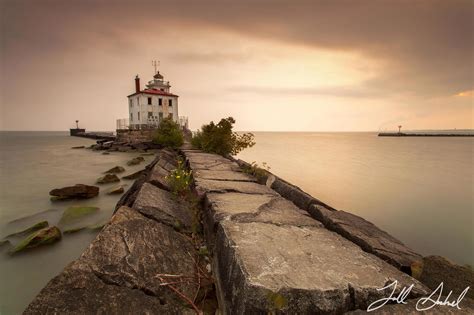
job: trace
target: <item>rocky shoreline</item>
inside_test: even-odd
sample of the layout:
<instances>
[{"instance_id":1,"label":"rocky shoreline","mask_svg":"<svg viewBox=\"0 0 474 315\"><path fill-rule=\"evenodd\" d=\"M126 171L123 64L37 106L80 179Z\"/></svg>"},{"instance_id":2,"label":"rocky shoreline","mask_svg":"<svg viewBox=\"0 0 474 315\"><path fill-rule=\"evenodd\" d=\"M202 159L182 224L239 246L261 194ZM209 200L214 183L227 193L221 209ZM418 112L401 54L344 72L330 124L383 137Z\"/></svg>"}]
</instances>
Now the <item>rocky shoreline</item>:
<instances>
[{"instance_id":1,"label":"rocky shoreline","mask_svg":"<svg viewBox=\"0 0 474 315\"><path fill-rule=\"evenodd\" d=\"M411 302L406 305L387 305L382 309L386 312L416 313L412 302L434 290L440 281L445 281L445 291L453 290L456 294L474 282L472 271L435 256L423 257L368 221L342 210L337 210L309 195L297 187L266 171L255 176L245 170L250 167L245 161L234 160L184 147L178 152L167 150L159 151L154 161L136 175L135 182L122 196L111 219L81 257L66 267L63 272L50 281L26 309L24 314L65 313L138 313L157 314L168 313L191 314L199 312L233 314L251 313L259 314L276 313L339 314L366 310L371 302L388 295L389 291L378 290L394 280L399 282L398 294L403 286L415 285L408 298ZM165 178L177 165L178 156L182 158L193 172L196 201L180 200L173 195ZM471 290L460 305L466 313L474 311Z\"/></svg>"}]
</instances>

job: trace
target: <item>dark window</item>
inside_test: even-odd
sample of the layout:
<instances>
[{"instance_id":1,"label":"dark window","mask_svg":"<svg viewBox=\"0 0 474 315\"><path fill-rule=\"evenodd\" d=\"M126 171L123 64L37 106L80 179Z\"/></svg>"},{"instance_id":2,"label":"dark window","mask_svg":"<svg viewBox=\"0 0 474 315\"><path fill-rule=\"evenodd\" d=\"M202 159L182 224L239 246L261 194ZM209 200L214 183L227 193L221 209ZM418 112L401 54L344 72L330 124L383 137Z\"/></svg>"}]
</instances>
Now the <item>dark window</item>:
<instances>
[{"instance_id":1,"label":"dark window","mask_svg":"<svg viewBox=\"0 0 474 315\"><path fill-rule=\"evenodd\" d=\"M148 118L153 118L153 113L152 112L148 112Z\"/></svg>"},{"instance_id":2,"label":"dark window","mask_svg":"<svg viewBox=\"0 0 474 315\"><path fill-rule=\"evenodd\" d=\"M172 106L172 99L169 99L169 106Z\"/></svg>"},{"instance_id":3,"label":"dark window","mask_svg":"<svg viewBox=\"0 0 474 315\"><path fill-rule=\"evenodd\" d=\"M159 121L161 122L163 119L163 114L161 111L159 114Z\"/></svg>"},{"instance_id":4,"label":"dark window","mask_svg":"<svg viewBox=\"0 0 474 315\"><path fill-rule=\"evenodd\" d=\"M173 119L173 114L171 113L168 115L169 119Z\"/></svg>"},{"instance_id":5,"label":"dark window","mask_svg":"<svg viewBox=\"0 0 474 315\"><path fill-rule=\"evenodd\" d=\"M160 107L162 104L162 100L163 99L159 98L159 103Z\"/></svg>"},{"instance_id":6,"label":"dark window","mask_svg":"<svg viewBox=\"0 0 474 315\"><path fill-rule=\"evenodd\" d=\"M140 105L138 96L137 99L137 105Z\"/></svg>"},{"instance_id":7,"label":"dark window","mask_svg":"<svg viewBox=\"0 0 474 315\"><path fill-rule=\"evenodd\" d=\"M131 108L133 105L133 100L131 99L129 99L129 104Z\"/></svg>"},{"instance_id":8,"label":"dark window","mask_svg":"<svg viewBox=\"0 0 474 315\"><path fill-rule=\"evenodd\" d=\"M148 97L148 105L151 105L152 103L152 98L150 97Z\"/></svg>"},{"instance_id":9,"label":"dark window","mask_svg":"<svg viewBox=\"0 0 474 315\"><path fill-rule=\"evenodd\" d=\"M138 121L140 121L140 112L138 112Z\"/></svg>"},{"instance_id":10,"label":"dark window","mask_svg":"<svg viewBox=\"0 0 474 315\"><path fill-rule=\"evenodd\" d=\"M133 113L130 113L130 120L133 121Z\"/></svg>"}]
</instances>

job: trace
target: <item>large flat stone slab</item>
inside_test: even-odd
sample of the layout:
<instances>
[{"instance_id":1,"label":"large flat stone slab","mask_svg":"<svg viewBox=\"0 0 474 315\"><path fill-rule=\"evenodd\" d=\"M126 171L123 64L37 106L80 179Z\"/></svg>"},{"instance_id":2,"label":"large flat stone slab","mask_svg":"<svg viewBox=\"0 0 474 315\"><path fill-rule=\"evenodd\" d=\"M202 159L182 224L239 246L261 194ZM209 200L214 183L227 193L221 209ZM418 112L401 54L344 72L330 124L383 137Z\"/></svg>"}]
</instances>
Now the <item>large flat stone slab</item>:
<instances>
[{"instance_id":1,"label":"large flat stone slab","mask_svg":"<svg viewBox=\"0 0 474 315\"><path fill-rule=\"evenodd\" d=\"M149 295L140 290L105 283L91 271L85 271L80 268L73 264L65 268L63 272L51 280L30 305L26 309L23 314L172 314L195 314L192 310L176 303L167 303L154 296Z\"/></svg>"},{"instance_id":2,"label":"large flat stone slab","mask_svg":"<svg viewBox=\"0 0 474 315\"><path fill-rule=\"evenodd\" d=\"M223 193L228 192L235 192L249 194L261 194L278 195L276 192L265 186L252 182L232 181L228 181L214 180L202 179L196 176L195 181L196 187L196 191L201 195L208 193L215 192L219 192Z\"/></svg>"},{"instance_id":3,"label":"large flat stone slab","mask_svg":"<svg viewBox=\"0 0 474 315\"><path fill-rule=\"evenodd\" d=\"M236 181L257 182L256 178L242 172L233 171L225 170L220 171L212 170L197 170L193 173L195 177L203 179L216 180L232 181Z\"/></svg>"},{"instance_id":4,"label":"large flat stone slab","mask_svg":"<svg viewBox=\"0 0 474 315\"><path fill-rule=\"evenodd\" d=\"M311 226L303 227L270 224L257 222L251 223L239 223L231 221L222 221L217 232L216 241L217 264L219 284L223 292L225 303L224 307L229 314L256 313L264 313L270 311L279 311L290 314L301 313L334 314L358 308L366 308L369 303L383 297L388 293L376 290L397 279L401 286L415 284L414 295L426 293L426 288L419 282L374 256L363 251L356 245L337 234L320 227Z\"/></svg>"},{"instance_id":5,"label":"large flat stone slab","mask_svg":"<svg viewBox=\"0 0 474 315\"><path fill-rule=\"evenodd\" d=\"M195 250L188 238L166 225L145 217L135 210L127 207L121 207L114 215L110 221L82 255L62 273L51 281L40 293L30 305L31 313L62 313L89 313L122 314L127 313L148 314L174 313L189 312L189 308L181 298L163 283L169 281L177 282L174 287L187 296L194 296L198 286L195 281L178 281L182 279L194 279L195 265L192 255ZM129 298L123 297L129 293ZM169 274L176 277L169 278ZM126 306L127 301L131 307Z\"/></svg>"},{"instance_id":6,"label":"large flat stone slab","mask_svg":"<svg viewBox=\"0 0 474 315\"><path fill-rule=\"evenodd\" d=\"M410 267L412 263L423 258L394 237L379 228L370 222L360 217L344 211L334 211L320 205L312 205L309 212L313 217L322 222L327 228L336 232L358 245L366 251L377 256L405 272L410 273Z\"/></svg>"},{"instance_id":7,"label":"large flat stone slab","mask_svg":"<svg viewBox=\"0 0 474 315\"><path fill-rule=\"evenodd\" d=\"M144 215L171 226L182 225L188 227L190 227L192 223L192 211L187 204L179 200L171 193L155 186L149 183L144 183L138 193L132 207Z\"/></svg>"},{"instance_id":8,"label":"large flat stone slab","mask_svg":"<svg viewBox=\"0 0 474 315\"><path fill-rule=\"evenodd\" d=\"M225 170L230 171L240 171L238 164L230 160L218 155L201 152L190 152L186 152L186 156L189 162L190 166L193 171L202 170L210 170L221 171Z\"/></svg>"},{"instance_id":9,"label":"large flat stone slab","mask_svg":"<svg viewBox=\"0 0 474 315\"><path fill-rule=\"evenodd\" d=\"M280 225L311 226L323 226L320 222L312 218L304 211L295 206L293 203L279 196L265 194L261 195L257 194L253 195L238 193L210 193L206 195L207 206L207 211L212 214L213 223L226 219L232 220L238 222L262 222Z\"/></svg>"}]
</instances>

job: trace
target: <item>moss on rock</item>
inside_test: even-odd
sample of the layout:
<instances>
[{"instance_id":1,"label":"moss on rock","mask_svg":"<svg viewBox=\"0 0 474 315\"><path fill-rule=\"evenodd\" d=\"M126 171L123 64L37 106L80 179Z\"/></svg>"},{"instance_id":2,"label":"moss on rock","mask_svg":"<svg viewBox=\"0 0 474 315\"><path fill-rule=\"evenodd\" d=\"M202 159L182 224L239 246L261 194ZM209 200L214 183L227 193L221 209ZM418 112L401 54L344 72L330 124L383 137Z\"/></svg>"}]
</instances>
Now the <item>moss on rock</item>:
<instances>
[{"instance_id":1,"label":"moss on rock","mask_svg":"<svg viewBox=\"0 0 474 315\"><path fill-rule=\"evenodd\" d=\"M35 232L30 235L23 240L14 247L10 252L10 254L15 254L22 251L29 249L35 248L40 246L52 244L60 240L62 236L60 230L55 226L51 227L48 227Z\"/></svg>"}]
</instances>

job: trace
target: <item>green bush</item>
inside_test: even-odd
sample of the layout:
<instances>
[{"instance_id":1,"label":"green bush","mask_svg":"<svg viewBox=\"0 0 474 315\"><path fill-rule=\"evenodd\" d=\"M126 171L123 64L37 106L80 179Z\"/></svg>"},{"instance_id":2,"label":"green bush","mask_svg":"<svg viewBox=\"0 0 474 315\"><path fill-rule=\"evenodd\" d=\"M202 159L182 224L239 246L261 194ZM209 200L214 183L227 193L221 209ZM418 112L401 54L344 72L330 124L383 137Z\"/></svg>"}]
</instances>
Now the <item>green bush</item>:
<instances>
[{"instance_id":1,"label":"green bush","mask_svg":"<svg viewBox=\"0 0 474 315\"><path fill-rule=\"evenodd\" d=\"M184 141L182 132L180 127L178 123L174 122L171 118L166 118L161 121L153 137L153 142L157 144L163 145L164 147L177 148L182 145Z\"/></svg>"},{"instance_id":2,"label":"green bush","mask_svg":"<svg viewBox=\"0 0 474 315\"><path fill-rule=\"evenodd\" d=\"M211 121L210 123L201 127L201 130L194 135L191 141L192 144L195 148L200 149L206 152L219 154L223 156L235 155L244 149L255 145L254 136L252 133L239 134L232 131L235 120L231 117L223 119L217 124Z\"/></svg>"},{"instance_id":3,"label":"green bush","mask_svg":"<svg viewBox=\"0 0 474 315\"><path fill-rule=\"evenodd\" d=\"M189 192L192 179L192 171L187 170L182 159L179 159L177 168L171 171L171 173L165 177L168 182L173 193L178 196L185 196Z\"/></svg>"}]
</instances>

